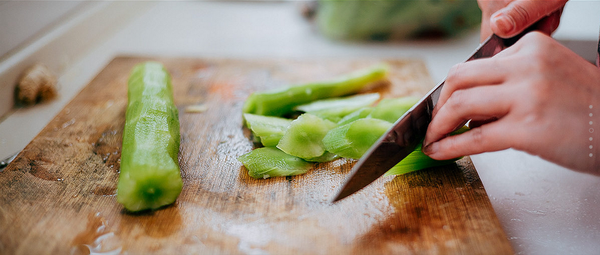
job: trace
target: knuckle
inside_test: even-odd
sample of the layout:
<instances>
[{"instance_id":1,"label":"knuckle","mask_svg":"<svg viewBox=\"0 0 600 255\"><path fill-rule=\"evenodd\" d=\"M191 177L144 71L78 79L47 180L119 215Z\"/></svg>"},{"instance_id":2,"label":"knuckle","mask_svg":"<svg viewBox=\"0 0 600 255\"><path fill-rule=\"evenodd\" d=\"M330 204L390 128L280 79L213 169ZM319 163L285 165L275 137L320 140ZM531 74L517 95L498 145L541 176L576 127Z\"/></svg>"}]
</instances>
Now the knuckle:
<instances>
[{"instance_id":1,"label":"knuckle","mask_svg":"<svg viewBox=\"0 0 600 255\"><path fill-rule=\"evenodd\" d=\"M466 98L465 97L465 92L462 90L456 90L458 91L454 91L448 100L446 104L449 109L450 110L455 111L460 108L464 107Z\"/></svg>"},{"instance_id":2,"label":"knuckle","mask_svg":"<svg viewBox=\"0 0 600 255\"><path fill-rule=\"evenodd\" d=\"M454 84L458 83L460 79L463 67L463 64L461 63L459 64L457 64L452 67L451 68L446 79L446 84L443 86L448 86L452 88L454 88Z\"/></svg>"},{"instance_id":3,"label":"knuckle","mask_svg":"<svg viewBox=\"0 0 600 255\"><path fill-rule=\"evenodd\" d=\"M529 23L528 22L532 20L532 18L531 14L526 8L521 5L517 4L515 4L510 10L509 14L518 26L524 26Z\"/></svg>"},{"instance_id":4,"label":"knuckle","mask_svg":"<svg viewBox=\"0 0 600 255\"><path fill-rule=\"evenodd\" d=\"M446 145L447 146L447 150L452 152L457 153L461 151L462 149L461 147L462 143L455 137L449 137L448 141Z\"/></svg>"},{"instance_id":5,"label":"knuckle","mask_svg":"<svg viewBox=\"0 0 600 255\"><path fill-rule=\"evenodd\" d=\"M523 60L528 68L530 73L538 74L542 74L550 72L551 70L555 70L555 66L562 60L558 57L554 56L550 54L551 50L542 44L537 44L538 47L531 47L523 57L522 61Z\"/></svg>"},{"instance_id":6,"label":"knuckle","mask_svg":"<svg viewBox=\"0 0 600 255\"><path fill-rule=\"evenodd\" d=\"M531 38L535 40L538 40L542 38L546 37L546 35L538 30L534 30L524 35L524 39L526 37Z\"/></svg>"},{"instance_id":7,"label":"knuckle","mask_svg":"<svg viewBox=\"0 0 600 255\"><path fill-rule=\"evenodd\" d=\"M472 141L474 146L477 147L483 147L486 143L486 138L482 127L478 127L478 128L471 129L469 132L471 133Z\"/></svg>"},{"instance_id":8,"label":"knuckle","mask_svg":"<svg viewBox=\"0 0 600 255\"><path fill-rule=\"evenodd\" d=\"M533 52L540 52L538 53L546 52L546 54L549 54L549 47L551 46L551 42L553 42L553 40L547 35L542 32L538 31L533 31L524 35L522 39L523 43L530 46L528 49Z\"/></svg>"}]
</instances>

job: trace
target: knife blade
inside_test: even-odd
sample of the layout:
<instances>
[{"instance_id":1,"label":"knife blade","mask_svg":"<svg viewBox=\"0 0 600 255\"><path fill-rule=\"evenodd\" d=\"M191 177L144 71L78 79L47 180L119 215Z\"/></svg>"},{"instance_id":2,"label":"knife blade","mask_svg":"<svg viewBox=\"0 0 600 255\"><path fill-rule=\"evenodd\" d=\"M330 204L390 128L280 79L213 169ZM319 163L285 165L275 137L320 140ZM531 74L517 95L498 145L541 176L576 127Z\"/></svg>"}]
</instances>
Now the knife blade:
<instances>
[{"instance_id":1,"label":"knife blade","mask_svg":"<svg viewBox=\"0 0 600 255\"><path fill-rule=\"evenodd\" d=\"M376 180L413 151L425 136L427 128L432 118L432 111L436 105L445 81L444 80L427 93L423 98L403 115L363 156L354 166L349 177L332 202L336 202L360 190ZM511 46L530 29L516 36L505 39L493 34L484 41L465 62L477 59L492 57L501 51Z\"/></svg>"}]
</instances>

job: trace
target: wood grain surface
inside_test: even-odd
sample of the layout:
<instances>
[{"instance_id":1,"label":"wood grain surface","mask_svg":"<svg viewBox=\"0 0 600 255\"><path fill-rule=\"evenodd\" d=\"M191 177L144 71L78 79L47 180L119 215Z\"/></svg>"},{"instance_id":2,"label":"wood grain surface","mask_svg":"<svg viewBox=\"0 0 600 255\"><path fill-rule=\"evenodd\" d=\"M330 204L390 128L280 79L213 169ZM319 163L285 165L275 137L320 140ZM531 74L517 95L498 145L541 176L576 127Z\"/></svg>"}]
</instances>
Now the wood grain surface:
<instances>
[{"instance_id":1,"label":"wood grain surface","mask_svg":"<svg viewBox=\"0 0 600 255\"><path fill-rule=\"evenodd\" d=\"M180 111L181 143L179 158L184 184L183 190L176 203L156 211L137 214L127 213L115 198L126 103L126 89L129 72L135 64L151 58L117 57L60 112L0 175L0 253L7 254L353 254L513 254L512 249L499 223L476 171L468 157L451 166L433 168L402 176L381 178L363 190L335 204L329 203L343 183L355 161L344 159L318 164L305 175L254 180L236 158L253 148L248 131L242 127L241 104L251 92L291 84L326 79L380 62L379 60L343 59L300 60L253 60L153 58L164 63L172 76L176 103ZM424 64L417 60L392 60L390 80L372 88L386 97L425 94L433 85ZM201 104L208 108L203 113L185 113L185 107Z\"/></svg>"}]
</instances>

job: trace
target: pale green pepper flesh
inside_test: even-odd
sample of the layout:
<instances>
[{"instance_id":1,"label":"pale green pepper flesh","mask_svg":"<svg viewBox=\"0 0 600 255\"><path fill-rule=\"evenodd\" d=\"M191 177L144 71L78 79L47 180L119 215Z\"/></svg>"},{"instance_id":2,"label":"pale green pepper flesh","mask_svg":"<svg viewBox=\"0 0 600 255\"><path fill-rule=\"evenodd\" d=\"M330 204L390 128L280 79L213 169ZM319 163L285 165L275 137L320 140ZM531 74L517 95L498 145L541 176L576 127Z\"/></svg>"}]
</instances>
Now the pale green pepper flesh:
<instances>
[{"instance_id":1,"label":"pale green pepper flesh","mask_svg":"<svg viewBox=\"0 0 600 255\"><path fill-rule=\"evenodd\" d=\"M373 107L363 107L345 116L339 121L337 123L338 126L344 125L355 121L359 119L365 118L370 114L373 109Z\"/></svg>"},{"instance_id":2,"label":"pale green pepper flesh","mask_svg":"<svg viewBox=\"0 0 600 255\"><path fill-rule=\"evenodd\" d=\"M247 114L243 114L244 118L249 129L253 132L254 136L259 138L258 140L266 147L272 147L276 146L281 138L284 134L290 124L291 124L292 120L278 117L270 116L264 116L251 114L245 113Z\"/></svg>"},{"instance_id":3,"label":"pale green pepper flesh","mask_svg":"<svg viewBox=\"0 0 600 255\"><path fill-rule=\"evenodd\" d=\"M399 98L389 98L383 99L377 104L370 113L369 117L379 119L385 120L389 122L394 123L406 112L415 104L419 101L419 98L413 97L401 97Z\"/></svg>"},{"instance_id":4,"label":"pale green pepper flesh","mask_svg":"<svg viewBox=\"0 0 600 255\"><path fill-rule=\"evenodd\" d=\"M323 139L323 144L327 150L342 157L355 159L359 159L393 124L383 120L368 118L363 118L347 124L339 126L329 131Z\"/></svg>"},{"instance_id":5,"label":"pale green pepper flesh","mask_svg":"<svg viewBox=\"0 0 600 255\"><path fill-rule=\"evenodd\" d=\"M334 122L338 122L347 115L361 108L369 106L378 100L380 97L378 93L371 93L367 94L363 94L341 98L336 98L319 100L311 103L298 106L294 108L295 110L309 113Z\"/></svg>"},{"instance_id":6,"label":"pale green pepper flesh","mask_svg":"<svg viewBox=\"0 0 600 255\"><path fill-rule=\"evenodd\" d=\"M246 168L250 176L257 179L262 178L266 179L270 177L287 176L302 174L306 173L312 166L312 164L305 161L300 158L289 155L274 147L263 147L255 149L250 152L239 157L238 159Z\"/></svg>"},{"instance_id":7,"label":"pale green pepper flesh","mask_svg":"<svg viewBox=\"0 0 600 255\"><path fill-rule=\"evenodd\" d=\"M399 175L424 169L432 167L446 165L451 164L463 157L447 160L440 160L442 161L435 160L423 153L422 148L422 143L419 144L415 150L400 162L385 173L385 176L394 175ZM469 130L469 127L464 126L453 132L449 135L457 135L465 132Z\"/></svg>"},{"instance_id":8,"label":"pale green pepper flesh","mask_svg":"<svg viewBox=\"0 0 600 255\"><path fill-rule=\"evenodd\" d=\"M305 113L292 122L279 142L277 148L291 155L308 160L318 158L324 155L326 150L323 145L322 140L329 130L335 127L335 123L320 118L311 114Z\"/></svg>"}]
</instances>

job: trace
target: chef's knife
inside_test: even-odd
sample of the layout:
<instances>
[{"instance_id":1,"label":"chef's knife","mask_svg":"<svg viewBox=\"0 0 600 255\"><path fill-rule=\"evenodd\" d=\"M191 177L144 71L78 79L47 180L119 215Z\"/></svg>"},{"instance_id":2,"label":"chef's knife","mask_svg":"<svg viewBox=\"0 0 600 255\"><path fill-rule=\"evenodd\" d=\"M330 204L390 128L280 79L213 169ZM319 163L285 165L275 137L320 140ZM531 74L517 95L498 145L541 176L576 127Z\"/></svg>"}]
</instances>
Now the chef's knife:
<instances>
[{"instance_id":1,"label":"chef's knife","mask_svg":"<svg viewBox=\"0 0 600 255\"><path fill-rule=\"evenodd\" d=\"M440 93L445 81L443 81L435 87L423 98L400 118L365 154L356 164L345 184L332 202L338 201L356 192L365 187L380 177L414 150L424 137L428 126L432 118L432 112L437 103ZM499 52L512 45L523 35L530 31L528 30L512 38L504 39L499 37L494 34L485 40L466 61L477 59L492 57Z\"/></svg>"}]
</instances>

